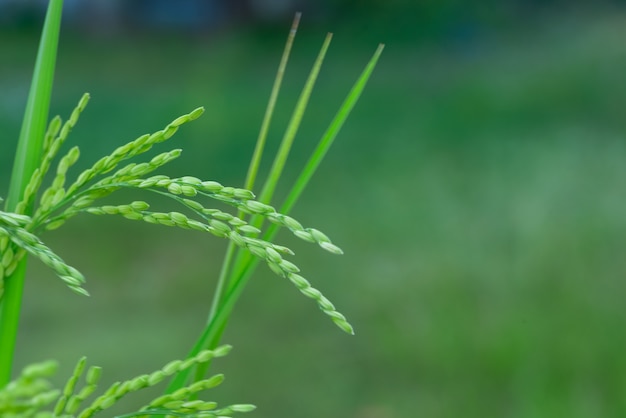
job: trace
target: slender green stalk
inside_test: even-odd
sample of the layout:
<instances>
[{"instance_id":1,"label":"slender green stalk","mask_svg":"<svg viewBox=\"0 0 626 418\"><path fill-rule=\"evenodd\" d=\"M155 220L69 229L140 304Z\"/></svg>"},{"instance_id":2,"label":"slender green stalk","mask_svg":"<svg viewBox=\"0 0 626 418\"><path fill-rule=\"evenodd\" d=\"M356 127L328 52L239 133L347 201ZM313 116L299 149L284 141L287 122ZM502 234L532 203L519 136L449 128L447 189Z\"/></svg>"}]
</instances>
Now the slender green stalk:
<instances>
[{"instance_id":1,"label":"slender green stalk","mask_svg":"<svg viewBox=\"0 0 626 418\"><path fill-rule=\"evenodd\" d=\"M349 93L310 157L308 161L295 182L280 210L281 213L288 215L306 187L326 154L360 96L375 67L384 48L384 44L380 44L371 59L355 84ZM242 258L236 265L234 277L230 282L232 287L236 286L240 280L246 281L246 277L254 271L258 261L246 253L242 253ZM266 232L263 238L269 242L273 240L278 230L278 225L272 224Z\"/></svg>"},{"instance_id":2,"label":"slender green stalk","mask_svg":"<svg viewBox=\"0 0 626 418\"><path fill-rule=\"evenodd\" d=\"M260 202L269 203L272 197L277 184L280 177L301 122L323 61L328 48L332 39L332 34L328 33L326 37L303 90L299 98L283 138L281 144L261 193L258 199ZM257 226L254 221L250 224Z\"/></svg>"},{"instance_id":3,"label":"slender green stalk","mask_svg":"<svg viewBox=\"0 0 626 418\"><path fill-rule=\"evenodd\" d=\"M258 200L264 203L270 202L285 165L294 140L302 120L325 56L332 39L332 34L328 33L326 37L303 89L287 127L267 179ZM219 303L223 298L224 287L227 281L229 290L233 288L233 279L237 277L231 274L229 281L228 277L233 256L237 252L234 264L234 271L239 271L243 260L247 254L240 250L235 252L234 244L229 244L214 298L209 319L209 324L219 306ZM267 131L262 127L255 153L252 160L246 187L250 189L253 183L247 184L250 180L254 181L258 167ZM195 377L196 381L202 379L208 368L208 364L198 365ZM256 216L250 221L250 225L261 227L263 220L263 216ZM272 97L268 106L268 111L273 109L278 92L276 88L272 93ZM266 117L263 124L269 126L269 122L272 112L266 112ZM275 85L281 86L279 82L282 78L280 67ZM287 55L292 44L289 40L284 51ZM299 17L297 14L293 24L298 24ZM292 26L290 38L295 34ZM282 61L286 64L285 53Z\"/></svg>"},{"instance_id":4,"label":"slender green stalk","mask_svg":"<svg viewBox=\"0 0 626 418\"><path fill-rule=\"evenodd\" d=\"M380 44L364 70L344 101L307 163L293 186L280 210L281 213L288 214L297 201L320 164L333 142L358 100L370 76L373 71L384 48L384 44Z\"/></svg>"},{"instance_id":5,"label":"slender green stalk","mask_svg":"<svg viewBox=\"0 0 626 418\"><path fill-rule=\"evenodd\" d=\"M278 152L273 163L269 176L264 185L259 201L267 203L270 201L285 164L305 111L322 63L333 35L328 33L301 94L296 105L294 112L285 132ZM296 14L283 54L261 128L246 180L245 188L251 189L254 185L273 112L293 41L301 14ZM229 288L232 288L232 281L228 280L234 255L237 254L234 264L235 267L239 266L242 256L242 251L236 251L234 243L229 243L216 288L209 316L209 324L214 317L223 299L227 283ZM203 377L208 366L199 364L195 377L196 381ZM260 224L262 220L254 218L256 222Z\"/></svg>"},{"instance_id":6,"label":"slender green stalk","mask_svg":"<svg viewBox=\"0 0 626 418\"><path fill-rule=\"evenodd\" d=\"M286 68L301 16L299 12L295 16L284 49L266 109L255 148L249 167L245 183L244 188L249 190L253 190L264 148L269 128ZM208 323L214 316L224 295L225 288L236 247L232 240L228 245L216 287L208 319ZM243 212L239 212L239 218L243 216Z\"/></svg>"},{"instance_id":7,"label":"slender green stalk","mask_svg":"<svg viewBox=\"0 0 626 418\"><path fill-rule=\"evenodd\" d=\"M209 315L207 325L211 321L219 307L223 298L229 271L237 245L230 241L228 245L220 271L220 273L214 294Z\"/></svg>"},{"instance_id":8,"label":"slender green stalk","mask_svg":"<svg viewBox=\"0 0 626 418\"><path fill-rule=\"evenodd\" d=\"M264 203L270 202L282 172L301 122L326 53L332 39L332 34L328 33L299 98L282 140L269 174L258 200ZM244 266L248 264L251 258L249 253L238 250L233 269L235 273L231 275L231 280L229 280L229 289L232 289L235 284L235 280L240 274ZM263 217L259 216L253 216L249 223L258 228L262 227Z\"/></svg>"},{"instance_id":9,"label":"slender green stalk","mask_svg":"<svg viewBox=\"0 0 626 418\"><path fill-rule=\"evenodd\" d=\"M342 105L318 144L315 150L296 181L281 209L281 213L288 214L293 207L306 185L322 160L355 104L363 90L385 46L381 44L378 48L344 101ZM235 304L258 263L259 259L249 257L237 272L236 270L231 279L231 285L227 291L222 303L212 319L192 348L189 357L194 356L204 348L217 346L226 326L229 317ZM167 389L168 394L183 386L189 377L189 371L182 371L170 383ZM279 230L273 224L264 235L264 239L271 241Z\"/></svg>"},{"instance_id":10,"label":"slender green stalk","mask_svg":"<svg viewBox=\"0 0 626 418\"><path fill-rule=\"evenodd\" d=\"M206 326L196 342L188 356L189 359L201 351L203 347L215 341L219 340L223 332L237 300L243 291L244 286L239 286L226 294L223 302L210 323ZM190 370L185 370L178 373L170 382L165 392L171 393L185 386L190 374Z\"/></svg>"},{"instance_id":11,"label":"slender green stalk","mask_svg":"<svg viewBox=\"0 0 626 418\"><path fill-rule=\"evenodd\" d=\"M295 16L286 43L269 100L260 130L251 162L248 171L246 181L244 187L249 190L253 189L256 177L262 156L269 128L286 68L301 16L299 12Z\"/></svg>"},{"instance_id":12,"label":"slender green stalk","mask_svg":"<svg viewBox=\"0 0 626 418\"><path fill-rule=\"evenodd\" d=\"M13 211L21 199L25 188L40 162L47 121L53 81L63 4L63 0L51 0L49 3L32 80L31 86L17 148L6 205L7 211ZM26 258L24 258L17 269L10 276L5 278L5 291L0 309L0 388L5 386L10 380L16 341L26 265ZM32 209L27 207L26 212Z\"/></svg>"}]
</instances>

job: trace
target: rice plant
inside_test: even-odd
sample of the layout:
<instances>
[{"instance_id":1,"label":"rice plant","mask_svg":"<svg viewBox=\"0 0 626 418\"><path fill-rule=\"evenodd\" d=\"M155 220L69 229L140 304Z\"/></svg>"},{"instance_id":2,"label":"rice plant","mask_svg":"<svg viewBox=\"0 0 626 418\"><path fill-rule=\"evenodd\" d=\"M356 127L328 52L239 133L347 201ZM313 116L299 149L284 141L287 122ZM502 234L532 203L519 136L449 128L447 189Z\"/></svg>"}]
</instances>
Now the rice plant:
<instances>
[{"instance_id":1,"label":"rice plant","mask_svg":"<svg viewBox=\"0 0 626 418\"><path fill-rule=\"evenodd\" d=\"M331 39L327 36L299 98L267 179L258 197L253 192L267 134L300 17L296 14L279 67L244 187L225 186L215 181L189 176L170 177L157 173L160 168L182 155L182 150L167 146L177 131L201 116L204 110L200 107L175 118L161 129L141 136L111 151L74 178L68 178L68 170L80 157L80 147L72 146L63 156L59 153L89 102L89 94L83 95L65 123L57 116L47 122L61 20L62 0L50 0L48 8L4 210L0 212L0 417L43 417L87 418L106 410L128 394L169 380L163 394L137 411L125 414L119 418L159 416L220 417L254 410L254 405L240 404L221 407L215 402L197 399L198 393L219 385L224 377L220 375L207 375L211 360L226 355L231 347L221 344L221 337L235 304L259 262L263 260L273 272L293 284L343 331L353 335L353 327L326 297L301 275L298 266L287 258L294 255L289 248L274 241L277 230L282 227L301 239L312 243L334 255L343 251L324 233L312 227L304 226L289 214L360 95L382 51L381 44L351 90L279 209L272 204L273 193L281 175ZM43 232L59 228L77 214L114 215L135 221L199 231L229 241L206 326L186 357L169 363L159 370L116 383L94 398L101 370L93 366L87 369L86 358L81 358L63 389L54 389L48 379L56 370L56 362L32 363L11 381L27 257L34 256L48 266L69 289L80 295L89 296L86 276L56 254L41 238ZM159 211L147 200L135 200L119 205L102 204L102 199L124 189L132 189L146 196L165 197L180 206L180 211ZM154 147L167 149L149 159L143 155ZM45 178L53 179L45 186Z\"/></svg>"}]
</instances>

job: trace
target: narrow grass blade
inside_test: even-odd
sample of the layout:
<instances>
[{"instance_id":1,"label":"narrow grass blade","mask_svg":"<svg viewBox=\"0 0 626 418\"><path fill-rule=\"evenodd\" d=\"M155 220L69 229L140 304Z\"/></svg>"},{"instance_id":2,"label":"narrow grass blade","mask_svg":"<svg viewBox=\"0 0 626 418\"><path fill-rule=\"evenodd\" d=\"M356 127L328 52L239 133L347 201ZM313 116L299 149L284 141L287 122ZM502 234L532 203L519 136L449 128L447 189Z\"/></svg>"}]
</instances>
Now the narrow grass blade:
<instances>
[{"instance_id":1,"label":"narrow grass blade","mask_svg":"<svg viewBox=\"0 0 626 418\"><path fill-rule=\"evenodd\" d=\"M326 37L299 98L282 140L268 177L260 194L259 201L266 203L270 201L283 169L304 114L326 53L332 39L332 34L328 34ZM271 118L289 54L300 18L300 14L297 14L294 20L281 62L268 105L246 181L246 188L250 189L253 187L265 142ZM216 309L218 309L224 293L229 275L233 256L237 253L234 263L234 268L237 272L239 264L242 259L242 253L235 251L234 244L229 244L221 271L209 316L209 321L214 317ZM254 217L249 223L254 226L260 226L263 222L262 217ZM201 378L202 372L202 367L207 367L201 365L195 378Z\"/></svg>"},{"instance_id":2,"label":"narrow grass blade","mask_svg":"<svg viewBox=\"0 0 626 418\"><path fill-rule=\"evenodd\" d=\"M275 106L286 68L301 16L299 12L295 15L279 66L270 97L262 123L261 127L247 175L244 187L249 190L253 189L256 177L263 152L269 128L272 118Z\"/></svg>"},{"instance_id":3,"label":"narrow grass blade","mask_svg":"<svg viewBox=\"0 0 626 418\"><path fill-rule=\"evenodd\" d=\"M245 183L244 188L249 190L253 189L264 149L267 135L286 68L299 23L301 18L301 13L297 12L295 16L288 36L275 79L255 147L250 163ZM236 248L235 244L231 241L228 246L222 265L212 302L208 320L209 321L214 317L215 312L222 300L226 286L227 279L229 274ZM239 218L243 217L243 213L239 212Z\"/></svg>"},{"instance_id":4,"label":"narrow grass blade","mask_svg":"<svg viewBox=\"0 0 626 418\"><path fill-rule=\"evenodd\" d=\"M279 212L288 215L306 187L311 179L358 100L368 81L375 67L384 48L384 44L380 44L358 79L348 94L337 113L326 130L308 161L295 182ZM237 286L239 281L247 281L244 278L249 276L248 271L251 273L258 263L248 254L242 254L241 259L237 261L234 273L235 279L230 281L232 287ZM277 224L271 224L262 238L271 243L279 229Z\"/></svg>"},{"instance_id":5,"label":"narrow grass blade","mask_svg":"<svg viewBox=\"0 0 626 418\"><path fill-rule=\"evenodd\" d=\"M270 203L286 162L306 109L325 56L332 39L332 35L330 32L326 37L298 100L291 118L289 122L274 160L267 179L258 200L264 203ZM241 271L243 267L252 258L249 254L239 250L237 253L233 266L233 271L237 273ZM263 217L254 215L248 224L260 228L263 223ZM229 280L229 288L232 288L234 284L233 278L238 276L231 274L231 280Z\"/></svg>"},{"instance_id":6,"label":"narrow grass blade","mask_svg":"<svg viewBox=\"0 0 626 418\"><path fill-rule=\"evenodd\" d=\"M312 156L305 166L289 194L281 209L281 213L288 214L293 207L305 187L322 160L361 94L385 46L381 44L378 48L346 98L329 127L322 137ZM248 257L239 271L235 271L229 288L220 306L190 352L189 357L196 355L200 350L217 346L236 302L259 262L256 258ZM178 374L169 384L167 394L183 386L189 377L188 371ZM275 236L278 230L273 224L264 235L264 239L271 241Z\"/></svg>"},{"instance_id":7,"label":"narrow grass blade","mask_svg":"<svg viewBox=\"0 0 626 418\"><path fill-rule=\"evenodd\" d=\"M63 0L51 0L44 25L27 103L21 129L13 167L10 186L5 207L7 211L13 210L21 198L23 192L33 172L39 165L43 150L43 144L47 123L55 66Z\"/></svg>"},{"instance_id":8,"label":"narrow grass blade","mask_svg":"<svg viewBox=\"0 0 626 418\"><path fill-rule=\"evenodd\" d=\"M19 202L32 174L40 163L52 89L63 4L63 0L50 0L41 38L39 49L15 158L6 206L7 211L13 211ZM0 309L0 387L4 387L10 380L13 358L15 347L23 287L26 260L24 259L12 275L6 278L5 291ZM31 208L26 208L27 215Z\"/></svg>"},{"instance_id":9,"label":"narrow grass blade","mask_svg":"<svg viewBox=\"0 0 626 418\"><path fill-rule=\"evenodd\" d=\"M264 203L270 202L277 184L280 177L301 122L322 64L324 57L332 39L332 34L329 33L326 37L303 90L299 98L283 138L267 179L258 200Z\"/></svg>"},{"instance_id":10,"label":"narrow grass blade","mask_svg":"<svg viewBox=\"0 0 626 418\"><path fill-rule=\"evenodd\" d=\"M210 322L204 329L188 355L187 358L191 358L195 356L213 341L217 341L221 336L235 304L243 290L243 286L241 286L226 294L223 302ZM191 369L187 369L176 374L169 384L165 391L167 395L185 386L190 376Z\"/></svg>"},{"instance_id":11,"label":"narrow grass blade","mask_svg":"<svg viewBox=\"0 0 626 418\"><path fill-rule=\"evenodd\" d=\"M339 110L330 124L288 195L280 210L281 213L288 214L295 204L326 154L350 113L356 104L372 73L384 48L384 44L380 44L364 70L342 104ZM268 231L268 236L272 233Z\"/></svg>"},{"instance_id":12,"label":"narrow grass blade","mask_svg":"<svg viewBox=\"0 0 626 418\"><path fill-rule=\"evenodd\" d=\"M320 140L315 150L294 184L280 210L281 213L288 215L302 193L329 149L351 111L354 107L366 85L384 49L384 45L380 44L353 87L348 94L334 118ZM238 266L239 270L235 270L229 290L236 294L236 289L245 285L260 261L245 253L243 259ZM271 243L278 231L278 225L272 224L262 238Z\"/></svg>"},{"instance_id":13,"label":"narrow grass blade","mask_svg":"<svg viewBox=\"0 0 626 418\"><path fill-rule=\"evenodd\" d=\"M258 200L264 203L270 202L283 170L306 109L325 56L332 39L332 34L328 33L326 37L298 100L283 137L269 174ZM246 188L251 189L254 182L267 132L267 128L275 102L275 97L278 93L276 85L280 86L282 78L281 68L283 60L286 64L286 56L289 52L295 31L293 26L290 34L272 94L257 144L246 183ZM237 254L234 262L233 271L240 271L242 260L247 260L241 250L235 251L233 244L229 244L221 272L209 317L209 322L219 307L219 303L222 299L227 277L230 271L229 267L235 253ZM256 216L251 219L250 224L257 227L262 225L264 219L260 216ZM204 374L203 369L207 369L208 365L199 365L195 378L200 380ZM296 15L293 25L297 27L300 15ZM228 280L228 286L232 289L232 280Z\"/></svg>"}]
</instances>

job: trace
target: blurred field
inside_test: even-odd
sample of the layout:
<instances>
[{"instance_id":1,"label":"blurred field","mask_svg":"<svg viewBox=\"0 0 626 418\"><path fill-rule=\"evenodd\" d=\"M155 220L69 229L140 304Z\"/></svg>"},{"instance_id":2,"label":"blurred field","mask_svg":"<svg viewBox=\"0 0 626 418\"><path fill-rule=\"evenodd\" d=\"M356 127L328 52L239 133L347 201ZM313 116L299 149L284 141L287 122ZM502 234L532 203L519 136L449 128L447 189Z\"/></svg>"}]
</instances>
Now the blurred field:
<instances>
[{"instance_id":1,"label":"blurred field","mask_svg":"<svg viewBox=\"0 0 626 418\"><path fill-rule=\"evenodd\" d=\"M344 336L308 301L262 266L240 303L224 341L236 346L230 357L215 363L215 370L226 372L227 380L214 394L222 402L250 402L259 405L256 417L341 417L370 418L421 417L626 417L626 308L623 302L626 267L626 117L626 12L534 19L522 27L468 42L436 41L418 44L390 39L371 83L293 216L328 233L347 253L337 258L282 234L280 239L293 247L304 275L329 296L356 326L356 337ZM109 150L143 133L158 130L171 119L202 104L208 110L202 118L181 130L171 143L185 151L167 172L177 175L191 174L233 185L242 184L282 46L282 37L243 29L227 31L211 38L135 37L112 41L63 34L52 111L66 117L84 90L92 93L92 101L68 142L81 145L82 161L75 173ZM131 223L122 219L82 217L45 236L46 242L87 275L91 299L74 296L37 262L31 262L19 352L19 364L50 357L61 360L65 374L81 354L103 367L108 382L146 372L186 353L204 322L225 244L216 238ZM338 28L293 154L289 175L295 175L376 46ZM0 159L0 195L4 196L36 46L36 36L0 36L0 125L3 137ZM306 21L297 39L272 134L274 149L324 34L306 26Z\"/></svg>"}]
</instances>

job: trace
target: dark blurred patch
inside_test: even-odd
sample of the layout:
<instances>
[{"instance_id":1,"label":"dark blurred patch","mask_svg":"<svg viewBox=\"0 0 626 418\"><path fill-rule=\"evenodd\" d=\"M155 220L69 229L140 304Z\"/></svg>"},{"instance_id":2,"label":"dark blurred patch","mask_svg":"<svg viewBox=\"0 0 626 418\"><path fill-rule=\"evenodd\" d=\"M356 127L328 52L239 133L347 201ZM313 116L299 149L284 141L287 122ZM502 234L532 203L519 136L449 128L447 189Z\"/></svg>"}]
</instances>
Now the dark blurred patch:
<instances>
[{"instance_id":1,"label":"dark blurred patch","mask_svg":"<svg viewBox=\"0 0 626 418\"><path fill-rule=\"evenodd\" d=\"M345 26L354 28L364 37L384 35L388 40L425 40L445 38L464 43L487 32L523 25L534 16L542 15L547 13L564 14L581 11L585 13L623 6L624 0L575 1L557 0L484 0L473 2L463 2L455 0L427 1L397 0L369 0L365 1L347 0L332 1L288 0L180 0L175 2L164 0L95 0L85 1L74 0L65 2L65 24L77 28L84 32L96 34L110 34L141 31L174 31L192 33L213 33L216 29L244 24L265 28L282 29L285 22L297 11L302 11L308 19L322 24L327 27ZM0 0L0 28L18 28L38 31L45 10L46 0L19 1L15 0Z\"/></svg>"}]
</instances>

